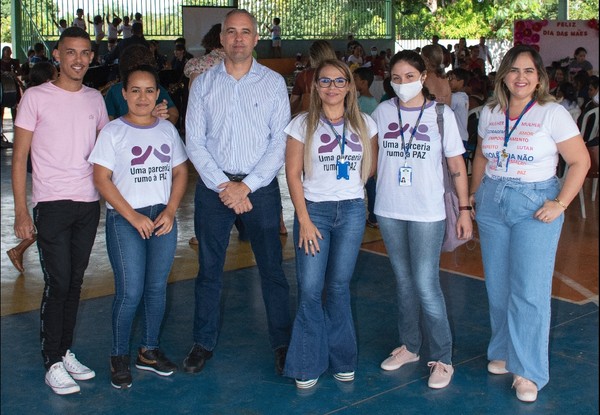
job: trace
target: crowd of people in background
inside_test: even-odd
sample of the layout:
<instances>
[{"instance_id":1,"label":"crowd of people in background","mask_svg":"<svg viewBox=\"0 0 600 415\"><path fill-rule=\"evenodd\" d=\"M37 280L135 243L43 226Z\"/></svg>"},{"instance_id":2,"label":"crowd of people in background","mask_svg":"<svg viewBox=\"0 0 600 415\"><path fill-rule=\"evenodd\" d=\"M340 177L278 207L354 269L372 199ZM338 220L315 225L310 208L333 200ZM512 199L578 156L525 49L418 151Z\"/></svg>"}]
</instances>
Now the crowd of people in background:
<instances>
[{"instance_id":1,"label":"crowd of people in background","mask_svg":"<svg viewBox=\"0 0 600 415\"><path fill-rule=\"evenodd\" d=\"M80 289L98 225L100 194L107 200L107 247L116 282L111 359L111 383L120 390L131 386L129 334L138 305L144 300L144 333L135 366L167 377L179 368L159 349L158 336L164 312L166 281L174 257L177 235L175 213L186 188L188 158L200 175L196 188L194 226L199 255L192 347L182 365L185 372L198 373L213 355L221 325L219 303L229 232L238 219L247 230L261 277L270 339L277 372L294 379L298 389L310 389L328 369L339 382L354 381L358 353L352 318L349 286L365 226L381 229L397 285L399 344L380 365L387 371L418 361L424 339L431 345L429 388L448 387L453 376L451 332L439 279L439 261L445 225L441 160L446 159L459 197L460 211L455 231L459 240L472 238L472 218L479 222L492 325L488 371L494 374L513 373L518 399L531 402L547 382L549 311L535 321L535 342L522 321L532 316L509 292L533 274L544 290L530 283L542 310L550 304L548 264L553 260L566 207L578 192L590 164L580 149L598 147L598 137L581 137L583 115L598 105L598 79L581 46L567 66L542 67L540 55L528 46L511 48L495 73L485 37L470 47L462 37L454 47L440 45L438 36L420 50L393 51L364 46L350 35L345 52L336 52L326 40L314 41L308 52L308 62L296 72L289 100L284 78L252 58L258 39L257 19L245 10L233 10L203 38L204 57L192 57L183 38L175 39L171 59L161 55L158 41L144 39L142 15L85 18L80 8L70 28L64 19L54 22L62 36L51 54L61 72L57 81L44 44L36 44L24 66L13 58L9 46L2 50L2 69L24 83L25 92L16 120L13 178L15 185L15 234L27 243L8 252L11 260L21 272L23 251L37 238L47 283L41 314L45 381L58 395L79 392L77 381L96 376L70 352ZM289 288L281 264L281 199L276 175L284 162L296 215L293 228L300 304L294 321L290 313ZM557 131L544 134L538 149L543 165L521 166L533 183L523 184L511 168L511 136L524 116L530 117L525 130L536 134L550 113ZM506 223L499 223L499 205L482 196L502 188L501 197L514 198L525 192L540 194L536 207L520 206L513 211L545 244L535 244L526 238L513 243ZM102 94L82 84L87 67L100 63L118 67L115 82ZM63 148L70 147L70 138L83 134L85 139L63 168L50 162L56 150L39 141L65 129ZM165 172L149 194L140 190L143 166ZM28 152L32 153L34 217L28 212L25 189ZM482 150L498 133L491 123L505 123L504 148L493 154ZM66 190L60 183L41 183L42 171L79 181L81 186ZM507 282L500 262L513 254L522 270ZM479 107L482 115L474 143L470 143L468 112ZM271 26L273 54L281 55L281 20L275 17ZM554 175L559 154L570 168L562 191ZM470 146L475 155L471 193L463 158ZM89 123L62 123L64 107ZM425 147L423 159L407 157L411 145ZM374 82L382 82L385 93L379 100L370 92ZM143 263L142 254L160 259L161 265ZM541 256L548 258L545 267L527 263ZM104 56L99 53L107 30L109 49ZM403 151L384 151L392 139ZM517 311L511 313L505 305L514 299ZM88 35L86 22L94 27L93 36ZM517 332L507 333L507 319ZM120 246L118 239L126 238L130 246ZM365 211L364 187L369 205Z\"/></svg>"}]
</instances>

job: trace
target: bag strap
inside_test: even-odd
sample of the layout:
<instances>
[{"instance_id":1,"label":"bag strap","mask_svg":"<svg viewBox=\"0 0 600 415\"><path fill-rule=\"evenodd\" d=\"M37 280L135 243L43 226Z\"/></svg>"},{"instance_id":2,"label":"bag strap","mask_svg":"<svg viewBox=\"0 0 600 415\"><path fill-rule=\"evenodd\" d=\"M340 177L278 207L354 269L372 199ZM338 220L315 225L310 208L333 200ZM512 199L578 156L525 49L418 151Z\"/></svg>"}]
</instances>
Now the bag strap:
<instances>
[{"instance_id":1,"label":"bag strap","mask_svg":"<svg viewBox=\"0 0 600 415\"><path fill-rule=\"evenodd\" d=\"M444 120L443 116L444 110L444 103L436 103L436 107L437 121L439 131L441 136L442 156L442 162L444 178L444 187L446 191L450 191L455 192L454 184L447 163L446 158L443 152L444 146Z\"/></svg>"}]
</instances>

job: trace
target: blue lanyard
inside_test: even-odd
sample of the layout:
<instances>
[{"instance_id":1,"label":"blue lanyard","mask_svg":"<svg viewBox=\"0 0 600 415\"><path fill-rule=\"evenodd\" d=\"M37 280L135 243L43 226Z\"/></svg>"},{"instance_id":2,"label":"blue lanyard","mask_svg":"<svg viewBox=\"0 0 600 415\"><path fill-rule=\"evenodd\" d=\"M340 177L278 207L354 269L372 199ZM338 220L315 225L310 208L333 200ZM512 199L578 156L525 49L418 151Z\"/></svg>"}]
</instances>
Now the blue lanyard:
<instances>
[{"instance_id":1,"label":"blue lanyard","mask_svg":"<svg viewBox=\"0 0 600 415\"><path fill-rule=\"evenodd\" d=\"M535 104L535 99L531 99L522 111L516 121L513 127L509 130L509 108L506 109L505 114L505 124L504 145L505 149L509 143L510 137L517 127L525 113Z\"/></svg>"},{"instance_id":2,"label":"blue lanyard","mask_svg":"<svg viewBox=\"0 0 600 415\"><path fill-rule=\"evenodd\" d=\"M344 154L346 138L345 140L346 126L346 125L345 116L343 120L344 124L343 131L341 138L341 140L339 134L335 129L329 120L325 117L324 117L327 123L333 131L334 135L340 146L342 157Z\"/></svg>"},{"instance_id":3,"label":"blue lanyard","mask_svg":"<svg viewBox=\"0 0 600 415\"><path fill-rule=\"evenodd\" d=\"M412 130L409 140L408 145L405 144L404 132L403 127L403 123L401 113L400 101L398 99L398 106L399 128L401 137L402 145L402 150L404 151L405 167L407 163L408 153L418 127L420 123L421 118L424 112L424 108L427 100L425 98L423 104L421 107L420 112L416 121L415 125Z\"/></svg>"}]
</instances>

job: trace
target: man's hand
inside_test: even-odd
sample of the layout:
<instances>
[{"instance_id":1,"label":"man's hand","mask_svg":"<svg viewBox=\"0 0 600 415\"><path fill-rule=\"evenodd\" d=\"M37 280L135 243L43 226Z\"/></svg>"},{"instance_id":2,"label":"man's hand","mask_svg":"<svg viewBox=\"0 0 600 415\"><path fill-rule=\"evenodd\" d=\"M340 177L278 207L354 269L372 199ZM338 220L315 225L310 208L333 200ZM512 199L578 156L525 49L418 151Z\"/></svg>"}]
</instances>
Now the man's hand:
<instances>
[{"instance_id":1,"label":"man's hand","mask_svg":"<svg viewBox=\"0 0 600 415\"><path fill-rule=\"evenodd\" d=\"M229 181L219 185L218 188L223 190L219 193L219 197L222 203L223 203L229 208L235 209L233 208L246 200L250 192L249 187L245 183L241 182L235 182ZM251 203L250 208L251 210Z\"/></svg>"}]
</instances>

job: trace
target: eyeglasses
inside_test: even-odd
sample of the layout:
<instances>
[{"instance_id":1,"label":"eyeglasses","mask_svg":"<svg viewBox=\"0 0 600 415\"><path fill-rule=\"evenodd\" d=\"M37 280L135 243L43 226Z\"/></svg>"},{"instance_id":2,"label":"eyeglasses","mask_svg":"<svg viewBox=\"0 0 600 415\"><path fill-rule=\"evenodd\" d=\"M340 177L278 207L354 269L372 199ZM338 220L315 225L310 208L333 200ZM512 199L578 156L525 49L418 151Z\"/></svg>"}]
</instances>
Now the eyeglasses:
<instances>
[{"instance_id":1,"label":"eyeglasses","mask_svg":"<svg viewBox=\"0 0 600 415\"><path fill-rule=\"evenodd\" d=\"M348 84L349 80L349 79L341 77L340 77L333 79L325 77L324 77L317 79L317 83L319 87L324 88L329 88L332 84L337 88L343 88Z\"/></svg>"}]
</instances>

